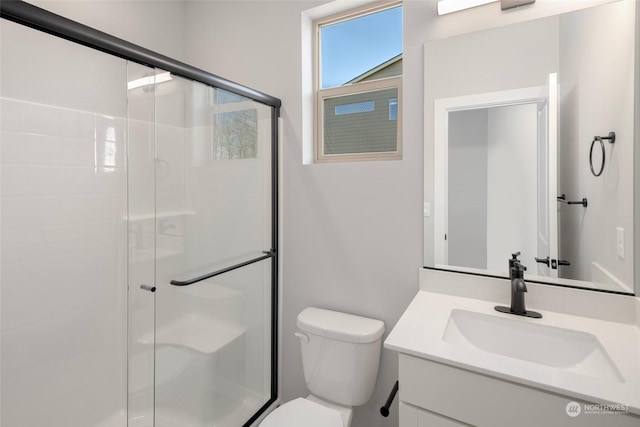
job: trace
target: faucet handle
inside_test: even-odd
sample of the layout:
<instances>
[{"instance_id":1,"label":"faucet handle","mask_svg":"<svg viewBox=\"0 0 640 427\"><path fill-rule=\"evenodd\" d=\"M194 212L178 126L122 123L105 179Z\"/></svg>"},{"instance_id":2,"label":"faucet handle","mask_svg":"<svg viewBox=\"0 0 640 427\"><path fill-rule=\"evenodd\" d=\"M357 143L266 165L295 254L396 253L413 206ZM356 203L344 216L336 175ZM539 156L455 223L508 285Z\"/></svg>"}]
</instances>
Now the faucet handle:
<instances>
[{"instance_id":1,"label":"faucet handle","mask_svg":"<svg viewBox=\"0 0 640 427\"><path fill-rule=\"evenodd\" d=\"M509 265L510 275L514 274L513 273L512 270L514 270L522 272L527 270L527 268L523 265L522 265L520 261L517 257L522 253L518 251L518 252L512 254L512 259L509 260Z\"/></svg>"},{"instance_id":2,"label":"faucet handle","mask_svg":"<svg viewBox=\"0 0 640 427\"><path fill-rule=\"evenodd\" d=\"M525 266L521 264L520 260L518 258L521 254L520 250L519 252L512 253L512 258L509 262L510 266L519 268L523 270L528 270Z\"/></svg>"}]
</instances>

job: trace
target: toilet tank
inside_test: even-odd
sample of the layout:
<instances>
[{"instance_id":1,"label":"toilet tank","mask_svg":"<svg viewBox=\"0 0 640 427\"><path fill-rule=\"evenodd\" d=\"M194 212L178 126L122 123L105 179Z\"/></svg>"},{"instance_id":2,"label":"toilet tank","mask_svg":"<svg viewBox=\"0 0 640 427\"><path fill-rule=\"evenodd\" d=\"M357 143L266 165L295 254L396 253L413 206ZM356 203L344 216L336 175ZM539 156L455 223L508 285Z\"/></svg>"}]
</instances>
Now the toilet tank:
<instances>
[{"instance_id":1,"label":"toilet tank","mask_svg":"<svg viewBox=\"0 0 640 427\"><path fill-rule=\"evenodd\" d=\"M323 399L345 406L359 406L365 404L370 398L374 390L379 364L382 336L384 329L383 321L317 308L307 308L298 315L297 325L300 331L302 359L306 383L311 393Z\"/></svg>"}]
</instances>

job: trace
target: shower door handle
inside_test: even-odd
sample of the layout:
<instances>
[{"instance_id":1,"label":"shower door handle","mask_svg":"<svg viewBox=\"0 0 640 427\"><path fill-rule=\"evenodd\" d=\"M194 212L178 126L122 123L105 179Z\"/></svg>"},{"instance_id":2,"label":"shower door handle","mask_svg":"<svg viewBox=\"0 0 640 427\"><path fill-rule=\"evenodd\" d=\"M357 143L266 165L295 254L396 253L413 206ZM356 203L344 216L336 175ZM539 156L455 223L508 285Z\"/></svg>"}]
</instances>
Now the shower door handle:
<instances>
[{"instance_id":1,"label":"shower door handle","mask_svg":"<svg viewBox=\"0 0 640 427\"><path fill-rule=\"evenodd\" d=\"M154 286L143 284L141 286L140 284L140 289L151 292L155 292L156 291L156 287Z\"/></svg>"},{"instance_id":2,"label":"shower door handle","mask_svg":"<svg viewBox=\"0 0 640 427\"><path fill-rule=\"evenodd\" d=\"M276 251L272 249L271 250L262 252L264 255L252 259L247 261L206 274L205 275L182 281L178 280L171 280L169 284L176 286L186 286L232 271L246 266L266 259L276 257Z\"/></svg>"}]
</instances>

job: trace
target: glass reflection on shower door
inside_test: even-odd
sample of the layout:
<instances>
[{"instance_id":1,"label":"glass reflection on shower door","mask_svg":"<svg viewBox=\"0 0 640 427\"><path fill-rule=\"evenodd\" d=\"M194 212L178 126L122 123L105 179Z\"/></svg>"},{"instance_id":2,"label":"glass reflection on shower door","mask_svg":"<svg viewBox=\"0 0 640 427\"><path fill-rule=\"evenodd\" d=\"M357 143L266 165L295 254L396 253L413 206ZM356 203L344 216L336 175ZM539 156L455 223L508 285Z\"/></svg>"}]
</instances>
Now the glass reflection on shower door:
<instances>
[{"instance_id":1,"label":"glass reflection on shower door","mask_svg":"<svg viewBox=\"0 0 640 427\"><path fill-rule=\"evenodd\" d=\"M128 61L127 66L127 132L128 256L128 407L127 415L129 427L154 427L155 331L156 302L155 293L151 292L156 282L156 234L155 141L156 136L154 87L156 71L151 68Z\"/></svg>"},{"instance_id":2,"label":"glass reflection on shower door","mask_svg":"<svg viewBox=\"0 0 640 427\"><path fill-rule=\"evenodd\" d=\"M184 281L260 257L271 248L271 109L242 97L173 75L167 81L155 84L155 273L156 279L155 378L155 427L242 426L271 398L271 259L267 258L235 270L186 286L171 286L171 280Z\"/></svg>"}]
</instances>

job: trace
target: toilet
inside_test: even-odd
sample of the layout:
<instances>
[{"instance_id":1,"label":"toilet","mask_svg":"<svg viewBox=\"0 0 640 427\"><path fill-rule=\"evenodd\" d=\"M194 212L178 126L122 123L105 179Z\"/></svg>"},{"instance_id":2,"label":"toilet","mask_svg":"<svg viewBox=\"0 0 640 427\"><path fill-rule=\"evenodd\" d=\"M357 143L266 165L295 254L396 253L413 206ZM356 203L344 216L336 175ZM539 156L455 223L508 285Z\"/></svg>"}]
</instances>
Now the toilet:
<instances>
[{"instance_id":1,"label":"toilet","mask_svg":"<svg viewBox=\"0 0 640 427\"><path fill-rule=\"evenodd\" d=\"M295 334L300 340L305 381L311 394L305 398L297 398L278 407L263 420L259 427L351 427L352 407L363 405L369 400L374 390L379 364L382 336L385 324L381 321L339 312L310 307L305 309L298 315L297 324L299 331Z\"/></svg>"}]
</instances>

